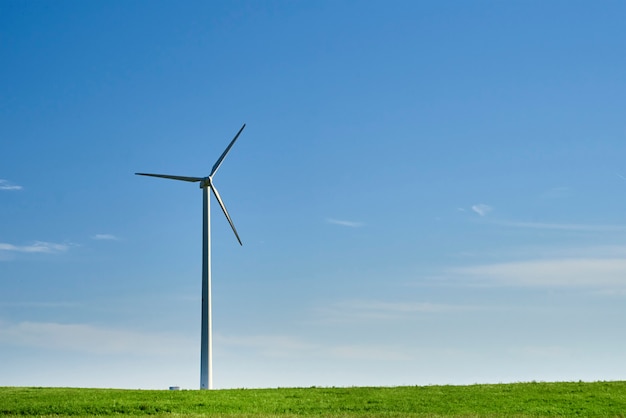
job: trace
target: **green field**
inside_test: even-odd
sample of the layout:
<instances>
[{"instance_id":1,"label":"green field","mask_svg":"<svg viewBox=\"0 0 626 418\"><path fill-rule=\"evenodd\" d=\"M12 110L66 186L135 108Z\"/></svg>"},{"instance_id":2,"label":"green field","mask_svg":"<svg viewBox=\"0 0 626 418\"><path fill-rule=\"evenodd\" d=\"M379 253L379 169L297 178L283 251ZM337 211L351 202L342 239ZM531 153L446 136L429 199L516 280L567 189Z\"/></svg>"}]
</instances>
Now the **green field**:
<instances>
[{"instance_id":1,"label":"green field","mask_svg":"<svg viewBox=\"0 0 626 418\"><path fill-rule=\"evenodd\" d=\"M246 389L203 391L180 391L7 387L0 388L0 415L17 416L145 416L278 417L512 417L626 417L626 382L562 383L533 383L457 386L321 388L269 389Z\"/></svg>"}]
</instances>

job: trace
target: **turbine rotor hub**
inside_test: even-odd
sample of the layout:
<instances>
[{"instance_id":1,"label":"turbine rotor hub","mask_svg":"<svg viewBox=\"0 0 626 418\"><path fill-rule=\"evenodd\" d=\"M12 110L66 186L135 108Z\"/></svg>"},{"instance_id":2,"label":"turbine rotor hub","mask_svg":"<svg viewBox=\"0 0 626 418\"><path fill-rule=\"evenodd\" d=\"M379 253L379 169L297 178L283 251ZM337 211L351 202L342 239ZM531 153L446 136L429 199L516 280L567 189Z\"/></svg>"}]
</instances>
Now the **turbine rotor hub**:
<instances>
[{"instance_id":1,"label":"turbine rotor hub","mask_svg":"<svg viewBox=\"0 0 626 418\"><path fill-rule=\"evenodd\" d=\"M199 188L200 187L201 189L206 188L211 188L212 186L212 181L210 175L209 177L205 177L201 180Z\"/></svg>"}]
</instances>

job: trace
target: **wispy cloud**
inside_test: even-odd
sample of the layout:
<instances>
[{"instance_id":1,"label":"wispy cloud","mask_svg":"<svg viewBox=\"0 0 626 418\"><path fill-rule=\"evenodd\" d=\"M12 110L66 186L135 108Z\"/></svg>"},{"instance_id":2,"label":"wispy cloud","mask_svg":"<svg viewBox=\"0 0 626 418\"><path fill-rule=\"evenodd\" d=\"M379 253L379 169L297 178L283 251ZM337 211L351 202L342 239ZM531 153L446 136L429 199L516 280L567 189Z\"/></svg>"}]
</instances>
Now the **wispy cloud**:
<instances>
[{"instance_id":1,"label":"wispy cloud","mask_svg":"<svg viewBox=\"0 0 626 418\"><path fill-rule=\"evenodd\" d=\"M121 353L145 355L149 354L156 355L194 355L187 347L194 347L193 342L179 335L140 332L122 329L107 328L84 324L65 324L49 322L24 322L13 324L0 322L0 344L70 351L84 352L100 354L117 354Z\"/></svg>"},{"instance_id":2,"label":"wispy cloud","mask_svg":"<svg viewBox=\"0 0 626 418\"><path fill-rule=\"evenodd\" d=\"M379 345L351 345L332 346L328 351L329 355L334 358L350 360L364 360L387 361L405 361L412 360L416 357L414 351L402 347Z\"/></svg>"},{"instance_id":3,"label":"wispy cloud","mask_svg":"<svg viewBox=\"0 0 626 418\"><path fill-rule=\"evenodd\" d=\"M351 221L334 219L330 218L327 218L326 221L328 223L342 226L355 228L362 227L363 223Z\"/></svg>"},{"instance_id":4,"label":"wispy cloud","mask_svg":"<svg viewBox=\"0 0 626 418\"><path fill-rule=\"evenodd\" d=\"M558 359L562 359L566 356L572 355L573 351L571 348L563 346L558 346L550 345L546 346L536 345L525 345L527 346L514 347L507 350L514 355L524 357L529 357L535 359L539 358Z\"/></svg>"},{"instance_id":5,"label":"wispy cloud","mask_svg":"<svg viewBox=\"0 0 626 418\"><path fill-rule=\"evenodd\" d=\"M312 343L293 336L277 335L264 335L230 336L216 335L216 342L220 345L232 348L241 348L257 352L261 356L273 358L305 358L318 357L345 360L345 359L402 361L413 358L411 351L398 346L370 344L353 344L345 345L325 344L321 342Z\"/></svg>"},{"instance_id":6,"label":"wispy cloud","mask_svg":"<svg viewBox=\"0 0 626 418\"><path fill-rule=\"evenodd\" d=\"M74 308L82 306L81 304L74 302L4 302L0 301L0 307L25 308L34 308L55 309L59 308L63 309L68 308Z\"/></svg>"},{"instance_id":7,"label":"wispy cloud","mask_svg":"<svg viewBox=\"0 0 626 418\"><path fill-rule=\"evenodd\" d=\"M0 243L0 251L12 252L31 253L58 253L67 251L69 249L69 245L65 244L54 243L41 241L37 241L33 243L34 244L21 246L7 243Z\"/></svg>"},{"instance_id":8,"label":"wispy cloud","mask_svg":"<svg viewBox=\"0 0 626 418\"><path fill-rule=\"evenodd\" d=\"M514 221L492 220L491 223L508 227L523 228L536 229L569 231L592 232L611 232L626 231L626 225L605 225L583 224L552 223L548 222L534 222Z\"/></svg>"},{"instance_id":9,"label":"wispy cloud","mask_svg":"<svg viewBox=\"0 0 626 418\"><path fill-rule=\"evenodd\" d=\"M17 185L13 184L7 180L1 179L0 180L0 190L11 191L13 191L22 190L22 186Z\"/></svg>"},{"instance_id":10,"label":"wispy cloud","mask_svg":"<svg viewBox=\"0 0 626 418\"><path fill-rule=\"evenodd\" d=\"M216 343L230 347L237 347L256 350L260 354L267 357L297 357L304 353L309 353L318 351L320 347L319 344L308 343L295 337L282 335L258 335L232 336L216 335Z\"/></svg>"},{"instance_id":11,"label":"wispy cloud","mask_svg":"<svg viewBox=\"0 0 626 418\"><path fill-rule=\"evenodd\" d=\"M494 209L490 206L485 204L476 204L471 207L472 211L476 213L481 216L485 216Z\"/></svg>"},{"instance_id":12,"label":"wispy cloud","mask_svg":"<svg viewBox=\"0 0 626 418\"><path fill-rule=\"evenodd\" d=\"M116 236L111 234L96 234L90 238L97 240L118 240L120 239Z\"/></svg>"},{"instance_id":13,"label":"wispy cloud","mask_svg":"<svg viewBox=\"0 0 626 418\"><path fill-rule=\"evenodd\" d=\"M507 286L558 287L588 287L609 289L626 288L626 259L622 258L557 258L555 259L535 259L523 261L496 263L449 269L449 273L465 281L470 280L475 284L484 285Z\"/></svg>"},{"instance_id":14,"label":"wispy cloud","mask_svg":"<svg viewBox=\"0 0 626 418\"><path fill-rule=\"evenodd\" d=\"M365 320L388 320L407 319L424 314L438 314L454 312L474 310L478 309L477 307L457 305L432 303L428 302L394 302L371 300L349 300L335 303L335 304L317 310L323 316L324 320L335 322L347 322Z\"/></svg>"}]
</instances>

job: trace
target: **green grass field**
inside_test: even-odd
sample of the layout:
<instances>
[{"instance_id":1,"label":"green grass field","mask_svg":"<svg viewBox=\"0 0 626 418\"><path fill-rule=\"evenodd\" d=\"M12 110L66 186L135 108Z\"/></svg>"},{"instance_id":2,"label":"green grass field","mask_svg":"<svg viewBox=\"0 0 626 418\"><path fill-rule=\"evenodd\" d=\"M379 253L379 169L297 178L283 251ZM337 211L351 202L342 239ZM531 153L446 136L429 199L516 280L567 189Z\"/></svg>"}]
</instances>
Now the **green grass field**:
<instances>
[{"instance_id":1,"label":"green grass field","mask_svg":"<svg viewBox=\"0 0 626 418\"><path fill-rule=\"evenodd\" d=\"M278 417L513 417L626 417L626 382L580 383L528 383L460 386L322 388L216 390L212 391L178 391L8 387L0 388L0 415L17 416L146 416Z\"/></svg>"}]
</instances>

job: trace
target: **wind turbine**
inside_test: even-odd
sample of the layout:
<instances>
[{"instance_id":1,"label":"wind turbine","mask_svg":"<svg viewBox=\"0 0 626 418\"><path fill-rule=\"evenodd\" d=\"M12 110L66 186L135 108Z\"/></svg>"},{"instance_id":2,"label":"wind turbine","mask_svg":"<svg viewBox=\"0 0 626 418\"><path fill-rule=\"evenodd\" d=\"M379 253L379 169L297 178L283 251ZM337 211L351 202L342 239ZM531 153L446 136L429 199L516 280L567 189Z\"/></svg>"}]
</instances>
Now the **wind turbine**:
<instances>
[{"instance_id":1,"label":"wind turbine","mask_svg":"<svg viewBox=\"0 0 626 418\"><path fill-rule=\"evenodd\" d=\"M212 368L212 322L211 299L211 260L210 253L211 249L210 240L210 200L209 189L212 191L229 223L238 241L242 246L242 243L230 216L213 182L213 178L230 150L246 125L244 124L212 167L210 174L206 177L191 177L159 174L141 173L134 173L138 175L156 177L191 182L199 182L203 193L203 239L202 262L202 301L201 324L201 344L200 389L213 389Z\"/></svg>"}]
</instances>

